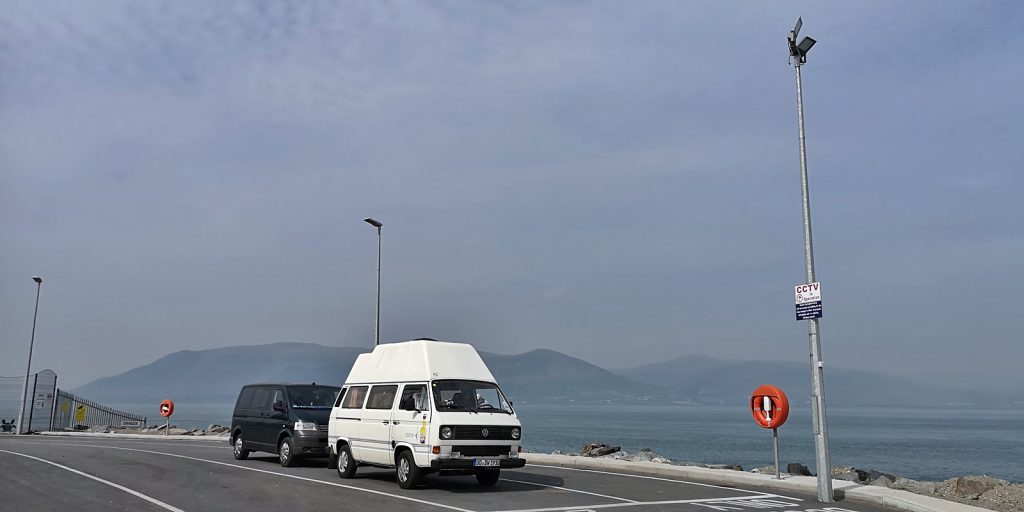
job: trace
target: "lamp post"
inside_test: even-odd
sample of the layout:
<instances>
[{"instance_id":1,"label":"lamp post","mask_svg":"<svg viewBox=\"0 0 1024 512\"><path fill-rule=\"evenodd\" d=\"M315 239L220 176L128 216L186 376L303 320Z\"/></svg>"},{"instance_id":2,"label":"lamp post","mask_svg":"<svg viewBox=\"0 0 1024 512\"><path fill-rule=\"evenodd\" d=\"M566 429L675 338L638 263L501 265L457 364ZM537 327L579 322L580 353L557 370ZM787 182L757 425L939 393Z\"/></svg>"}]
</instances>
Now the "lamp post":
<instances>
[{"instance_id":1,"label":"lamp post","mask_svg":"<svg viewBox=\"0 0 1024 512\"><path fill-rule=\"evenodd\" d=\"M828 504L834 501L831 479L831 467L829 454L824 390L819 325L818 318L809 318L808 323L812 383L810 400L812 412L812 424L815 440L818 500ZM809 194L802 93L801 68L806 61L807 53L817 41L809 37L805 37L797 43L797 37L802 26L802 19L799 18L788 36L790 59L796 70L798 125L802 191L802 203L806 276L808 284L816 282L815 275L809 199Z\"/></svg>"},{"instance_id":2,"label":"lamp post","mask_svg":"<svg viewBox=\"0 0 1024 512\"><path fill-rule=\"evenodd\" d=\"M380 345L380 294L381 272L381 231L382 223L372 218L367 218L363 220L377 229L378 252L377 264L376 311L375 336L375 346Z\"/></svg>"},{"instance_id":3,"label":"lamp post","mask_svg":"<svg viewBox=\"0 0 1024 512\"><path fill-rule=\"evenodd\" d=\"M32 356L34 345L34 339L40 294L41 288L42 278L38 276L31 277L37 283L37 295L35 305L30 342L30 346L27 369L22 392L16 432L21 435L23 425L24 413L26 406L26 397L30 373ZM32 425L28 425L28 431Z\"/></svg>"}]
</instances>

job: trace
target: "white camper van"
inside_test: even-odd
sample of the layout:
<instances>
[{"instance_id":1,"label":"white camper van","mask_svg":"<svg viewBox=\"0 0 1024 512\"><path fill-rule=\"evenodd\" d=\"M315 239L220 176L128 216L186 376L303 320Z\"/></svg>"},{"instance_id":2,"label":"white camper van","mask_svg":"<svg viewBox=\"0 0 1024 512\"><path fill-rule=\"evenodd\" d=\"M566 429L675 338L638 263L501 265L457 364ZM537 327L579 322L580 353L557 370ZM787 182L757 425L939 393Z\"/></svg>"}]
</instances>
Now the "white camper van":
<instances>
[{"instance_id":1,"label":"white camper van","mask_svg":"<svg viewBox=\"0 0 1024 512\"><path fill-rule=\"evenodd\" d=\"M510 403L499 389L493 376L473 347L467 344L420 340L379 345L370 353L358 356L331 413L328 432L330 462L342 478L352 478L359 465L395 468L399 485L404 489L413 488L426 473L474 475L482 486L491 486L497 482L501 468L521 468L526 462L520 457L522 432L521 425Z\"/></svg>"}]
</instances>

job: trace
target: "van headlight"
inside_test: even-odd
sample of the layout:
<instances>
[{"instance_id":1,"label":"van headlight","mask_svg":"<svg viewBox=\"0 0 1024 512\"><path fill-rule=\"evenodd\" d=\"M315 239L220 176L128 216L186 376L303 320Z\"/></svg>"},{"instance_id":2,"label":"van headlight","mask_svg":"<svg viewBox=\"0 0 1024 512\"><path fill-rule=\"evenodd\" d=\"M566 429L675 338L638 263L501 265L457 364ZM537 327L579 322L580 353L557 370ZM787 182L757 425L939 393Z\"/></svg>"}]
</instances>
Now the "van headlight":
<instances>
[{"instance_id":1,"label":"van headlight","mask_svg":"<svg viewBox=\"0 0 1024 512\"><path fill-rule=\"evenodd\" d=\"M512 439L514 439L518 440L521 436L521 432L520 428L515 428L514 426L511 431L511 435Z\"/></svg>"},{"instance_id":2,"label":"van headlight","mask_svg":"<svg viewBox=\"0 0 1024 512\"><path fill-rule=\"evenodd\" d=\"M297 420L294 424L294 431L315 431L319 429L317 423L308 421L301 420Z\"/></svg>"},{"instance_id":3,"label":"van headlight","mask_svg":"<svg viewBox=\"0 0 1024 512\"><path fill-rule=\"evenodd\" d=\"M440 434L443 439L449 440L453 438L453 431L451 427L445 426L440 430Z\"/></svg>"}]
</instances>

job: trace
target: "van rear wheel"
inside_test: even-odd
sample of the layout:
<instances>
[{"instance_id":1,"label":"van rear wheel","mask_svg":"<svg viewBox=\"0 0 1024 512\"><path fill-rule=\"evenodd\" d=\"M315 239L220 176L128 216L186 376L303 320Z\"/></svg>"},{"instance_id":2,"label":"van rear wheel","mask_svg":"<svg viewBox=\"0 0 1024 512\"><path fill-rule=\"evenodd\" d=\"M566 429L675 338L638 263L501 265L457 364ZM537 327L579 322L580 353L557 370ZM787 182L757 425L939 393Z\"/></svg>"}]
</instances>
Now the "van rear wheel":
<instances>
[{"instance_id":1,"label":"van rear wheel","mask_svg":"<svg viewBox=\"0 0 1024 512\"><path fill-rule=\"evenodd\" d=\"M399 486L403 489L409 489L414 487L418 484L421 477L421 473L420 469L416 464L412 452L405 450L400 453L396 462L396 475Z\"/></svg>"},{"instance_id":2,"label":"van rear wheel","mask_svg":"<svg viewBox=\"0 0 1024 512\"><path fill-rule=\"evenodd\" d=\"M479 470L476 474L476 478L481 486L488 487L494 486L498 480L500 475L500 469L495 469L491 470Z\"/></svg>"},{"instance_id":3,"label":"van rear wheel","mask_svg":"<svg viewBox=\"0 0 1024 512\"><path fill-rule=\"evenodd\" d=\"M246 460L250 454L250 450L244 449L243 437L240 432L235 438L233 444L233 455L235 460Z\"/></svg>"}]
</instances>

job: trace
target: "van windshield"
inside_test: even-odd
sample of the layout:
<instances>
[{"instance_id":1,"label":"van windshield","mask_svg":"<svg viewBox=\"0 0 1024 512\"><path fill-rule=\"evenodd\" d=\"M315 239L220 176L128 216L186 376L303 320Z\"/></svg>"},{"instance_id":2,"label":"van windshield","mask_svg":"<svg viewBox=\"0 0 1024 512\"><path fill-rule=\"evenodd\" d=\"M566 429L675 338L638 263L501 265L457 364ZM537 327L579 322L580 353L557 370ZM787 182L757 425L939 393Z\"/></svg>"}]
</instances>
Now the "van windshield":
<instances>
[{"instance_id":1,"label":"van windshield","mask_svg":"<svg viewBox=\"0 0 1024 512\"><path fill-rule=\"evenodd\" d=\"M481 381L461 380L436 380L431 383L434 400L437 410L462 410L474 412L500 412L512 414L512 407L495 384Z\"/></svg>"},{"instance_id":2,"label":"van windshield","mask_svg":"<svg viewBox=\"0 0 1024 512\"><path fill-rule=\"evenodd\" d=\"M329 386L302 385L300 386L288 386L288 394L291 407L299 409L330 409L332 408L340 388Z\"/></svg>"}]
</instances>

